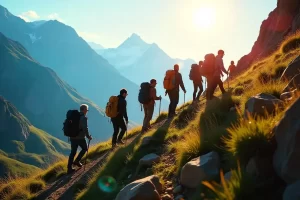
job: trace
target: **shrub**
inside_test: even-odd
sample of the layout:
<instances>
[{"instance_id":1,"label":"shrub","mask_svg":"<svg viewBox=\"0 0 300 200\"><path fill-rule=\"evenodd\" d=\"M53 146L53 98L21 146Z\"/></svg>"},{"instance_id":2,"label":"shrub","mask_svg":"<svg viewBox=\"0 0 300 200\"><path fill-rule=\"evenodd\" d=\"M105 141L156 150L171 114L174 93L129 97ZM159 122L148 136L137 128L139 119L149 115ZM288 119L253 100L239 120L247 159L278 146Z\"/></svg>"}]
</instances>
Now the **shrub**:
<instances>
[{"instance_id":1,"label":"shrub","mask_svg":"<svg viewBox=\"0 0 300 200\"><path fill-rule=\"evenodd\" d=\"M29 192L29 191L23 189L19 189L17 188L12 192L14 193L10 194L8 199L13 200L26 200L30 199L30 195L31 196Z\"/></svg>"},{"instance_id":2,"label":"shrub","mask_svg":"<svg viewBox=\"0 0 300 200\"><path fill-rule=\"evenodd\" d=\"M58 163L51 168L50 168L41 176L42 180L46 181L44 182L49 182L56 179L58 175L61 175L63 171L64 172L68 171L67 170L66 167L66 163L64 162L60 162Z\"/></svg>"},{"instance_id":3,"label":"shrub","mask_svg":"<svg viewBox=\"0 0 300 200\"><path fill-rule=\"evenodd\" d=\"M42 190L45 186L45 185L44 181L40 180L33 180L27 185L26 189L27 187L31 194L32 192L33 194L38 192Z\"/></svg>"},{"instance_id":4,"label":"shrub","mask_svg":"<svg viewBox=\"0 0 300 200\"><path fill-rule=\"evenodd\" d=\"M167 112L163 112L155 119L155 123L159 123L166 119L167 119L168 115L168 113Z\"/></svg>"},{"instance_id":5,"label":"shrub","mask_svg":"<svg viewBox=\"0 0 300 200\"><path fill-rule=\"evenodd\" d=\"M239 96L243 94L244 92L244 88L242 86L238 86L233 90L233 94L237 96Z\"/></svg>"},{"instance_id":6,"label":"shrub","mask_svg":"<svg viewBox=\"0 0 300 200\"><path fill-rule=\"evenodd\" d=\"M228 150L230 152L240 160L242 164L246 164L250 158L254 156L259 155L270 152L272 152L274 146L273 142L274 134L272 133L273 125L273 119L274 118L270 117L266 119L259 119L255 120L251 118L250 121L242 119L238 125L234 125L233 127L228 129L229 135L228 137L224 137L223 139Z\"/></svg>"},{"instance_id":7,"label":"shrub","mask_svg":"<svg viewBox=\"0 0 300 200\"><path fill-rule=\"evenodd\" d=\"M190 121L195 118L196 115L198 111L197 106L195 107L192 105L190 105L190 106L184 109L174 121L175 125L179 128L183 128L188 125L189 121Z\"/></svg>"},{"instance_id":8,"label":"shrub","mask_svg":"<svg viewBox=\"0 0 300 200\"><path fill-rule=\"evenodd\" d=\"M294 50L300 48L300 36L298 35L294 35L296 36L293 36L288 39L282 44L282 48L281 49L284 54L290 53L289 52Z\"/></svg>"},{"instance_id":9,"label":"shrub","mask_svg":"<svg viewBox=\"0 0 300 200\"><path fill-rule=\"evenodd\" d=\"M272 77L269 73L265 72L261 72L258 74L258 78L259 82L265 84L263 83L267 83L271 81L272 79Z\"/></svg>"},{"instance_id":10,"label":"shrub","mask_svg":"<svg viewBox=\"0 0 300 200\"><path fill-rule=\"evenodd\" d=\"M279 79L285 70L286 68L286 66L282 65L277 66L274 70L273 74L273 78L278 79Z\"/></svg>"}]
</instances>

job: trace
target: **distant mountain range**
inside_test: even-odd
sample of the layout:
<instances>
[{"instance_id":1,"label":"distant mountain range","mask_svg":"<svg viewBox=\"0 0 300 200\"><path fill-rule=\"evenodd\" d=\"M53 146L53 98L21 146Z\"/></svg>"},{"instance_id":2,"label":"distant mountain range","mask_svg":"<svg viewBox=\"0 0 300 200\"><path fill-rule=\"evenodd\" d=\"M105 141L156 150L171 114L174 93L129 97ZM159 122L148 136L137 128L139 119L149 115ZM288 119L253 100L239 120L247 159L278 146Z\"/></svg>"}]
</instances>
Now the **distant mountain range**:
<instances>
[{"instance_id":1,"label":"distant mountain range","mask_svg":"<svg viewBox=\"0 0 300 200\"><path fill-rule=\"evenodd\" d=\"M13 15L5 8L0 6L0 32L12 39L21 43L27 49L31 56L41 64L54 70L58 75L62 79L73 87L81 94L93 101L102 108L105 107L108 100L111 95L118 95L121 88L125 88L129 91L128 102L128 112L130 120L141 123L143 114L140 110L140 106L137 100L139 86L130 80L121 75L117 69L107 62L104 58L99 55L78 35L74 29L55 20L48 21L32 27L32 23L27 23L23 20ZM102 135L113 134L107 132L96 133Z\"/></svg>"},{"instance_id":2,"label":"distant mountain range","mask_svg":"<svg viewBox=\"0 0 300 200\"><path fill-rule=\"evenodd\" d=\"M92 49L97 50L101 50L105 48L101 45L93 42L88 42L88 43Z\"/></svg>"},{"instance_id":3,"label":"distant mountain range","mask_svg":"<svg viewBox=\"0 0 300 200\"><path fill-rule=\"evenodd\" d=\"M164 94L164 90L162 85L165 72L169 69L173 69L174 64L180 64L180 71L182 74L185 85L188 91L192 92L193 89L191 81L189 79L189 75L190 67L195 61L191 59L181 60L183 59L174 59L167 55L156 43L149 44L142 40L140 36L134 33L126 40L120 45L116 48L103 49L99 50L95 49L96 52L101 55L106 59L120 71L120 73L130 80L137 84L147 81L151 80L153 78L157 79L158 83L157 89L160 94ZM183 100L183 95L181 95L181 103Z\"/></svg>"}]
</instances>

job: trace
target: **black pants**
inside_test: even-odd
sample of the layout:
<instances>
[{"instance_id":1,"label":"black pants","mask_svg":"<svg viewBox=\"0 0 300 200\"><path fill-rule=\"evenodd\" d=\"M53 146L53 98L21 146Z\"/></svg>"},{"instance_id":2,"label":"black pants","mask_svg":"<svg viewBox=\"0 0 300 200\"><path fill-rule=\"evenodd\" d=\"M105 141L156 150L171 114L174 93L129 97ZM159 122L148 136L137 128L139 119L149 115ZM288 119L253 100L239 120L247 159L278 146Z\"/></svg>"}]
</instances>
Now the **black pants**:
<instances>
[{"instance_id":1,"label":"black pants","mask_svg":"<svg viewBox=\"0 0 300 200\"><path fill-rule=\"evenodd\" d=\"M120 117L115 117L117 118L112 118L111 120L113 124L114 131L112 139L112 145L115 145L117 141L123 140L122 139L127 129L124 119ZM121 128L121 133L120 131Z\"/></svg>"},{"instance_id":2,"label":"black pants","mask_svg":"<svg viewBox=\"0 0 300 200\"><path fill-rule=\"evenodd\" d=\"M169 109L168 117L172 117L174 116L176 112L176 108L179 101L179 90L173 89L175 90L170 90L168 91L168 95L170 100Z\"/></svg>"},{"instance_id":3,"label":"black pants","mask_svg":"<svg viewBox=\"0 0 300 200\"><path fill-rule=\"evenodd\" d=\"M87 144L85 139L70 139L71 145L71 152L69 156L68 163L68 169L71 169L72 167L72 163L73 165L74 158L76 154L78 147L79 146L81 147L81 151L80 152L75 160L75 162L79 162L82 158L86 152L87 150Z\"/></svg>"},{"instance_id":4,"label":"black pants","mask_svg":"<svg viewBox=\"0 0 300 200\"><path fill-rule=\"evenodd\" d=\"M193 96L193 100L195 100L197 98L199 100L201 93L202 95L203 90L203 86L201 81L193 81L194 89ZM199 87L199 91L197 95L197 93Z\"/></svg>"},{"instance_id":5,"label":"black pants","mask_svg":"<svg viewBox=\"0 0 300 200\"><path fill-rule=\"evenodd\" d=\"M220 89L223 95L225 92L226 92L223 86L223 83L220 77L218 76L219 77L214 77L214 83L212 93L213 94L217 86L219 86Z\"/></svg>"},{"instance_id":6,"label":"black pants","mask_svg":"<svg viewBox=\"0 0 300 200\"><path fill-rule=\"evenodd\" d=\"M206 94L206 98L207 100L211 100L212 99L214 88L213 90L214 86L214 80L212 76L208 76L207 79L207 85Z\"/></svg>"}]
</instances>

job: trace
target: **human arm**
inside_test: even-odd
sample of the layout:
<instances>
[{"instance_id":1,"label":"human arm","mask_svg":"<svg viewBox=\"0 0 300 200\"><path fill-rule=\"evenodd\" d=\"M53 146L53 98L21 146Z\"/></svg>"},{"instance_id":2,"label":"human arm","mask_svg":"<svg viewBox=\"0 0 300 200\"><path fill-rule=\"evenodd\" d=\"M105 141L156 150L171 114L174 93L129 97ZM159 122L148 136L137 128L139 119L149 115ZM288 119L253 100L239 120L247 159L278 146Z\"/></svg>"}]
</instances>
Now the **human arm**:
<instances>
[{"instance_id":1,"label":"human arm","mask_svg":"<svg viewBox=\"0 0 300 200\"><path fill-rule=\"evenodd\" d=\"M156 90L155 88L151 88L150 92L151 98L151 99L156 100L161 100L161 97L157 97Z\"/></svg>"},{"instance_id":2,"label":"human arm","mask_svg":"<svg viewBox=\"0 0 300 200\"><path fill-rule=\"evenodd\" d=\"M83 116L81 120L81 126L82 130L84 133L85 137L87 137L90 141L92 138L89 132L88 127L87 117L85 116Z\"/></svg>"},{"instance_id":3,"label":"human arm","mask_svg":"<svg viewBox=\"0 0 300 200\"><path fill-rule=\"evenodd\" d=\"M127 108L127 103L125 99L124 108L124 115L123 115L126 122L128 125L128 121Z\"/></svg>"},{"instance_id":4,"label":"human arm","mask_svg":"<svg viewBox=\"0 0 300 200\"><path fill-rule=\"evenodd\" d=\"M179 75L179 84L181 88L184 92L185 94L186 92L186 90L182 79L182 75L180 73Z\"/></svg>"}]
</instances>

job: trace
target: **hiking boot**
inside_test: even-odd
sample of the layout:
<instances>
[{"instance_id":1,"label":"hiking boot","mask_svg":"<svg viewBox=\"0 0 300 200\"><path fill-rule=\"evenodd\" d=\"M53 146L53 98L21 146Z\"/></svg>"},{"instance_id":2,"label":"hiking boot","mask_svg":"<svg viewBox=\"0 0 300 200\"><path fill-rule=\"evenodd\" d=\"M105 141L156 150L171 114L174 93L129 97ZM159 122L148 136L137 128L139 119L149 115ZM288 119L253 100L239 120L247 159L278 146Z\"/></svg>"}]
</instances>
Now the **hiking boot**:
<instances>
[{"instance_id":1,"label":"hiking boot","mask_svg":"<svg viewBox=\"0 0 300 200\"><path fill-rule=\"evenodd\" d=\"M76 161L72 164L75 165L80 168L82 167L82 163L80 161Z\"/></svg>"},{"instance_id":2,"label":"hiking boot","mask_svg":"<svg viewBox=\"0 0 300 200\"><path fill-rule=\"evenodd\" d=\"M125 142L122 140L120 140L116 143L123 144L124 146Z\"/></svg>"},{"instance_id":3,"label":"hiking boot","mask_svg":"<svg viewBox=\"0 0 300 200\"><path fill-rule=\"evenodd\" d=\"M67 174L71 174L75 172L76 170L74 168L70 168L67 170Z\"/></svg>"}]
</instances>

